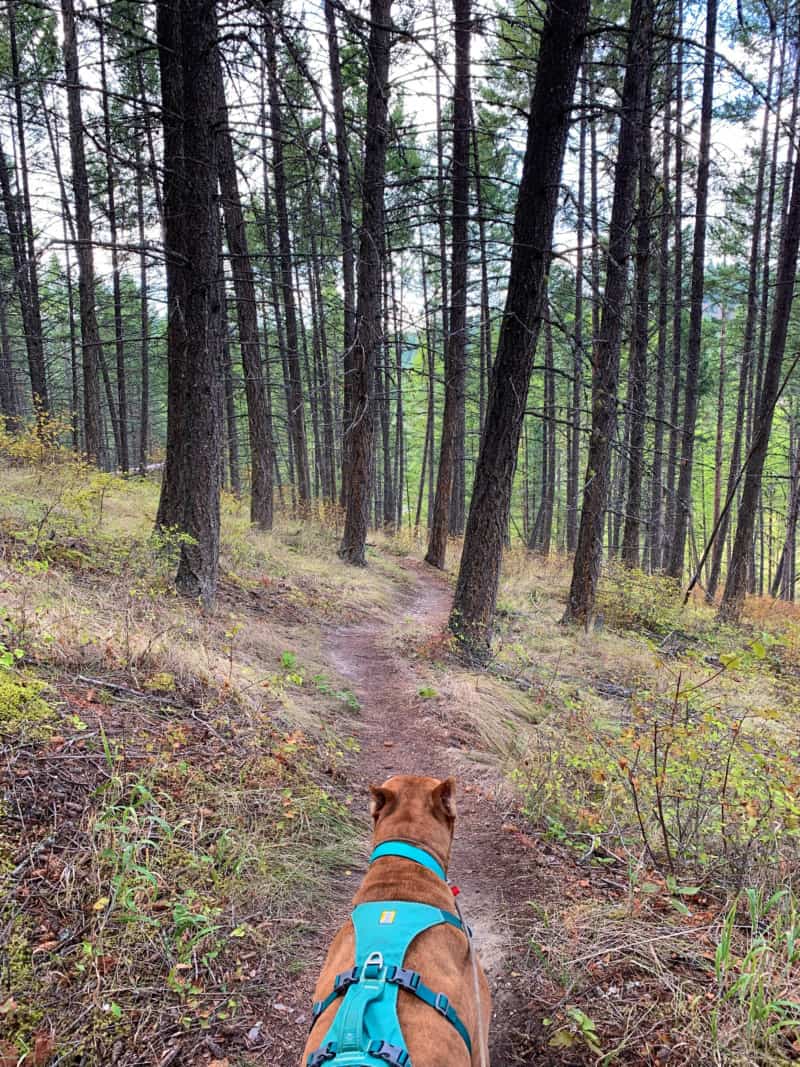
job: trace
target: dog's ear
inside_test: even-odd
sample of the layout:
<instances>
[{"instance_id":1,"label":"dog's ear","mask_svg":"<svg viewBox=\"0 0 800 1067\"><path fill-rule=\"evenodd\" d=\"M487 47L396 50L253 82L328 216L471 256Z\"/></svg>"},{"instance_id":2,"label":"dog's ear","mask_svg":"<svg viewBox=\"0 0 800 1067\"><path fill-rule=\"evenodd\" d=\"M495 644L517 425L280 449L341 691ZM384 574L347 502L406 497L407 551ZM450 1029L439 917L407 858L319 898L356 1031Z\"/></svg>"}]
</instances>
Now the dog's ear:
<instances>
[{"instance_id":1,"label":"dog's ear","mask_svg":"<svg viewBox=\"0 0 800 1067\"><path fill-rule=\"evenodd\" d=\"M370 785L371 800L370 803L370 810L373 820L377 821L378 817L395 797L394 791L383 786Z\"/></svg>"},{"instance_id":2,"label":"dog's ear","mask_svg":"<svg viewBox=\"0 0 800 1067\"><path fill-rule=\"evenodd\" d=\"M456 784L455 780L452 776L440 782L434 789L432 795L434 812L442 812L449 821L454 820L456 816L456 807L455 796Z\"/></svg>"}]
</instances>

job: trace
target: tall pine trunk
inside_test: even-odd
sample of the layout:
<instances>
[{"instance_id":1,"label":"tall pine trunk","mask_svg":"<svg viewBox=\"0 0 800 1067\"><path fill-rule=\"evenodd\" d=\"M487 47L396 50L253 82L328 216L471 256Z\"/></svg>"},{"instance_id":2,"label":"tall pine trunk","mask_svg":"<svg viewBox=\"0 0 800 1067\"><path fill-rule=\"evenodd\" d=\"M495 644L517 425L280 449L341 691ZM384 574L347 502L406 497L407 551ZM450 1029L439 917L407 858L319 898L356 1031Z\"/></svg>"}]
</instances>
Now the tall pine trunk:
<instances>
[{"instance_id":1,"label":"tall pine trunk","mask_svg":"<svg viewBox=\"0 0 800 1067\"><path fill-rule=\"evenodd\" d=\"M519 446L532 369L531 360L541 326L547 274L551 260L553 231L558 202L563 161L590 0L561 0L548 4L544 17L537 68L528 122L527 141L515 215L509 281L484 429L478 458L455 597L450 622L451 629L478 655L485 655L490 640Z\"/></svg>"},{"instance_id":2,"label":"tall pine trunk","mask_svg":"<svg viewBox=\"0 0 800 1067\"><path fill-rule=\"evenodd\" d=\"M747 565L752 543L764 464L768 448L774 410L779 394L781 372L792 306L800 240L800 152L795 161L790 204L781 239L776 274L769 347L754 426L753 441L747 462L737 526L725 588L720 607L720 617L729 620L738 620L743 607L747 585Z\"/></svg>"},{"instance_id":3,"label":"tall pine trunk","mask_svg":"<svg viewBox=\"0 0 800 1067\"><path fill-rule=\"evenodd\" d=\"M288 379L288 421L296 477L297 493L301 507L306 507L311 501L310 475L305 423L305 403L301 369L298 328L293 283L293 255L289 224L288 192L284 158L283 125L279 86L274 26L272 20L277 14L277 5L271 5L271 11L265 20L265 36L273 158L274 191L277 221L284 317Z\"/></svg>"},{"instance_id":4,"label":"tall pine trunk","mask_svg":"<svg viewBox=\"0 0 800 1067\"><path fill-rule=\"evenodd\" d=\"M100 383L102 360L101 342L96 311L91 208L84 142L75 15L73 0L61 0L64 36L63 45L68 104L69 135L72 163L72 180L75 204L75 219L77 239L77 256L79 272L79 296L81 327L84 399L85 450L90 460L102 467L109 465L102 425Z\"/></svg>"},{"instance_id":5,"label":"tall pine trunk","mask_svg":"<svg viewBox=\"0 0 800 1067\"><path fill-rule=\"evenodd\" d=\"M119 259L117 211L117 185L113 159L111 123L106 67L105 40L102 5L98 2L98 20L100 55L100 74L104 140L103 148L105 159L107 205L110 232L116 373L118 428L118 461L122 472L127 473L130 465L128 406L120 263Z\"/></svg>"},{"instance_id":6,"label":"tall pine trunk","mask_svg":"<svg viewBox=\"0 0 800 1067\"><path fill-rule=\"evenodd\" d=\"M348 563L364 566L366 562L365 553L370 505L373 452L373 379L382 342L381 296L384 219L384 197L388 112L388 82L391 35L391 0L370 0L370 31L368 48L367 125L362 185L362 218L357 278L356 334L351 357L345 364L351 390L350 419L345 432L348 442L342 474L346 504L345 524L339 554Z\"/></svg>"},{"instance_id":7,"label":"tall pine trunk","mask_svg":"<svg viewBox=\"0 0 800 1067\"><path fill-rule=\"evenodd\" d=\"M218 160L219 182L235 297L239 342L244 373L250 449L251 477L250 519L263 529L271 529L273 521L273 435L265 388L254 276L240 194L220 57L217 51L215 72L219 120L216 149Z\"/></svg>"},{"instance_id":8,"label":"tall pine trunk","mask_svg":"<svg viewBox=\"0 0 800 1067\"><path fill-rule=\"evenodd\" d=\"M627 286L632 224L636 200L635 196L643 136L643 119L647 82L651 61L653 14L652 0L632 0L628 49L622 96L622 109L609 233L606 275L600 330L594 349L592 423L577 549L564 620L587 624L593 610L602 557L604 519L608 500L611 447L616 430L619 369L625 298Z\"/></svg>"},{"instance_id":9,"label":"tall pine trunk","mask_svg":"<svg viewBox=\"0 0 800 1067\"><path fill-rule=\"evenodd\" d=\"M445 357L445 391L436 492L426 561L439 569L444 568L448 533L451 526L451 503L455 486L459 448L463 458L464 416L466 373L469 192L470 104L470 62L471 0L454 0L456 65L453 105L452 199L452 237L449 327Z\"/></svg>"},{"instance_id":10,"label":"tall pine trunk","mask_svg":"<svg viewBox=\"0 0 800 1067\"><path fill-rule=\"evenodd\" d=\"M584 309L583 293L584 281L584 251L586 220L586 193L585 189L586 147L588 120L586 113L588 102L587 79L585 69L581 82L581 113L579 133L577 209L577 235L575 303L573 338L573 373L567 466L567 510L566 521L567 551L572 552L576 550L579 524L579 497L581 408L583 377L584 341L583 321Z\"/></svg>"},{"instance_id":11,"label":"tall pine trunk","mask_svg":"<svg viewBox=\"0 0 800 1067\"><path fill-rule=\"evenodd\" d=\"M669 244L671 125L670 118L671 96L671 73L668 65L664 78L666 85L662 141L658 281L658 315L654 410L652 476L650 494L649 529L647 539L647 566L650 572L660 571L662 565L664 536L663 476L664 472L664 421L666 402L667 351L669 313Z\"/></svg>"},{"instance_id":12,"label":"tall pine trunk","mask_svg":"<svg viewBox=\"0 0 800 1067\"><path fill-rule=\"evenodd\" d=\"M688 331L685 397L681 453L671 550L666 570L671 577L680 579L683 571L685 548L690 512L695 436L699 398L706 240L714 79L717 11L717 0L707 0L704 67L701 112L694 236L693 242L689 333Z\"/></svg>"},{"instance_id":13,"label":"tall pine trunk","mask_svg":"<svg viewBox=\"0 0 800 1067\"><path fill-rule=\"evenodd\" d=\"M221 468L222 406L221 317L219 277L219 225L216 132L219 122L216 74L218 32L214 0L158 0L157 25L164 131L164 179L163 200L168 313L167 357L168 381L167 447L157 522L161 529L176 529L189 537L181 541L176 586L180 594L199 599L208 609L214 605L218 572Z\"/></svg>"},{"instance_id":14,"label":"tall pine trunk","mask_svg":"<svg viewBox=\"0 0 800 1067\"><path fill-rule=\"evenodd\" d=\"M15 264L30 375L34 411L39 415L50 413L50 403L45 361L38 277L38 259L35 244L29 177L26 131L27 126L24 115L21 77L17 44L16 21L17 0L7 0L9 41L8 45L14 89L14 103L19 154L19 175L20 203L19 212L12 211L8 219L9 231L14 225L16 215L19 262ZM8 202L3 190L8 214Z\"/></svg>"},{"instance_id":15,"label":"tall pine trunk","mask_svg":"<svg viewBox=\"0 0 800 1067\"><path fill-rule=\"evenodd\" d=\"M648 330L650 273L652 160L650 135L652 78L648 78L643 124L643 142L641 148L639 175L639 190L633 335L631 344L628 404L630 414L627 498L621 556L627 567L638 568L640 561L640 532L642 505L641 501L644 460L645 428L647 410Z\"/></svg>"},{"instance_id":16,"label":"tall pine trunk","mask_svg":"<svg viewBox=\"0 0 800 1067\"><path fill-rule=\"evenodd\" d=\"M747 410L747 395L753 371L758 313L758 268L762 234L763 204L769 125L769 109L766 107L763 120L754 199L753 225L749 258L745 321L741 350L736 415L730 452L726 490L726 500L734 495L739 477ZM715 596L719 582L732 511L729 506L722 509L711 557L711 565L706 588L706 599L710 603ZM770 55L766 98L771 101L774 66L774 42Z\"/></svg>"}]
</instances>

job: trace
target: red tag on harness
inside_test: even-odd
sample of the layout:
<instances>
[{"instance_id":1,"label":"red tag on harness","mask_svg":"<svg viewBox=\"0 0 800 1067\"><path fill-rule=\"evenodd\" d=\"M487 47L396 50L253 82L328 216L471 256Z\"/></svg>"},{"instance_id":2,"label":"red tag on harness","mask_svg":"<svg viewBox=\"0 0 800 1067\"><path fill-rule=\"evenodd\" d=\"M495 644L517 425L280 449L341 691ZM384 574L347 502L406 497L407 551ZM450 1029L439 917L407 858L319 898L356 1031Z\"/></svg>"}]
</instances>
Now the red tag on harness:
<instances>
[{"instance_id":1,"label":"red tag on harness","mask_svg":"<svg viewBox=\"0 0 800 1067\"><path fill-rule=\"evenodd\" d=\"M452 893L454 897L457 897L460 893L460 889L459 887L455 885L451 885L450 888Z\"/></svg>"}]
</instances>

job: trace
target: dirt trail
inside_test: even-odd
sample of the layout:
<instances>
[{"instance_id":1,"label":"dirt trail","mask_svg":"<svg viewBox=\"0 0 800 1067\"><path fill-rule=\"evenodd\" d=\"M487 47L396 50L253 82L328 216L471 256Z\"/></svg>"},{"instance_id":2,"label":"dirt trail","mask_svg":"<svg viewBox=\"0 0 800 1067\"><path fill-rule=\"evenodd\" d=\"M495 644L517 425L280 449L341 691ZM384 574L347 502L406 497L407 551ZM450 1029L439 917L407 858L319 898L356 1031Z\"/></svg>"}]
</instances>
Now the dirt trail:
<instances>
[{"instance_id":1,"label":"dirt trail","mask_svg":"<svg viewBox=\"0 0 800 1067\"><path fill-rule=\"evenodd\" d=\"M476 935L477 945L492 986L495 1012L492 1027L492 1062L497 1067L526 1062L510 1052L515 1019L524 1009L520 990L515 989L523 946L527 901L541 889L542 870L537 866L530 840L510 823L511 812L504 809L501 776L491 764L471 760L461 747L475 747L475 741L459 717L458 710L442 699L423 699L418 692L425 683L412 660L398 645L396 629L370 620L329 632L326 645L333 669L348 682L361 704L361 714L354 730L361 747L351 771L357 790L363 785L365 807L369 783L378 783L397 773L413 773L444 777L453 773L458 780L458 818L450 876L461 890L460 903ZM441 632L449 614L452 592L445 581L427 566L409 558L402 564L413 584L398 595L396 616L401 630L417 639ZM342 894L348 901L364 873L356 871L342 882Z\"/></svg>"}]
</instances>

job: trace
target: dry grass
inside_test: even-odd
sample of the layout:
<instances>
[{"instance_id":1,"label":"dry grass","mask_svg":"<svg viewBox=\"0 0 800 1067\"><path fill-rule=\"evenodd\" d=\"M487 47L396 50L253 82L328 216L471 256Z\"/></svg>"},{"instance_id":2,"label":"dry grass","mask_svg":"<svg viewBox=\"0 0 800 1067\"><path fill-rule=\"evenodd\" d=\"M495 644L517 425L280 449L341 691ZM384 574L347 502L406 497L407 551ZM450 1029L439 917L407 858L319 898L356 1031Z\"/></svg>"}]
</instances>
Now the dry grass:
<instances>
[{"instance_id":1,"label":"dry grass","mask_svg":"<svg viewBox=\"0 0 800 1067\"><path fill-rule=\"evenodd\" d=\"M326 673L325 627L366 613L387 617L399 572L391 559L376 559L368 574L338 565L336 528L282 517L269 535L251 529L243 503L224 499L222 574L218 609L210 616L172 594L170 545L150 540L158 488L149 482L105 478L67 464L4 467L0 535L1 643L25 651L20 666L48 682L44 697L52 711L35 740L0 710L4 792L1 834L0 1062L75 1063L204 1063L230 1053L238 1063L279 1062L283 1027L279 1001L291 999L291 975L305 930L298 913L324 921L330 879L352 862L364 828L350 812L352 797L344 771L357 702ZM280 991L273 989L273 976L282 965L290 976Z\"/></svg>"},{"instance_id":2,"label":"dry grass","mask_svg":"<svg viewBox=\"0 0 800 1067\"><path fill-rule=\"evenodd\" d=\"M437 708L468 738L457 758L508 777L507 810L522 806L534 825L520 834L546 873L526 916L514 916L518 955L511 965L521 1009L509 1022L508 1067L514 1063L783 1064L798 1058L796 924L797 854L791 812L730 806L727 837L759 831L744 855L716 851L720 835L709 829L706 860L691 846L669 874L652 809L644 818L654 854L648 854L636 823L628 771L633 740L648 752L654 722L668 721L676 688L698 722L711 713L718 732L748 742L765 778L796 787L800 692L800 615L797 608L752 600L742 628L720 627L699 597L684 610L671 587L610 570L601 593L602 625L585 632L559 625L569 581L569 560L508 551L500 590L496 657L487 672L464 668L446 639L419 641L394 614L403 555L422 555L421 538L375 533L367 571L338 564L336 516L301 522L282 515L269 535L250 528L245 505L227 496L223 503L223 573L218 610L208 616L171 593L171 545L151 543L158 488L151 481L108 479L69 464L4 466L0 522L0 643L25 649L24 666L48 682L53 719L36 743L2 733L4 824L0 837L4 946L0 953L0 1039L43 1067L55 1049L61 1063L158 1063L173 1054L189 1065L230 1056L231 1064L282 1063L283 1007L291 1002L291 975L277 998L271 979L277 967L298 968L304 930L294 917L321 900L361 831L352 814L347 758L356 703L327 665L326 628L368 614L387 626L387 641L404 643L422 682L437 694ZM761 894L755 921L747 887ZM451 545L449 567L456 568L459 545ZM772 888L787 892L767 907Z\"/></svg>"}]
</instances>

